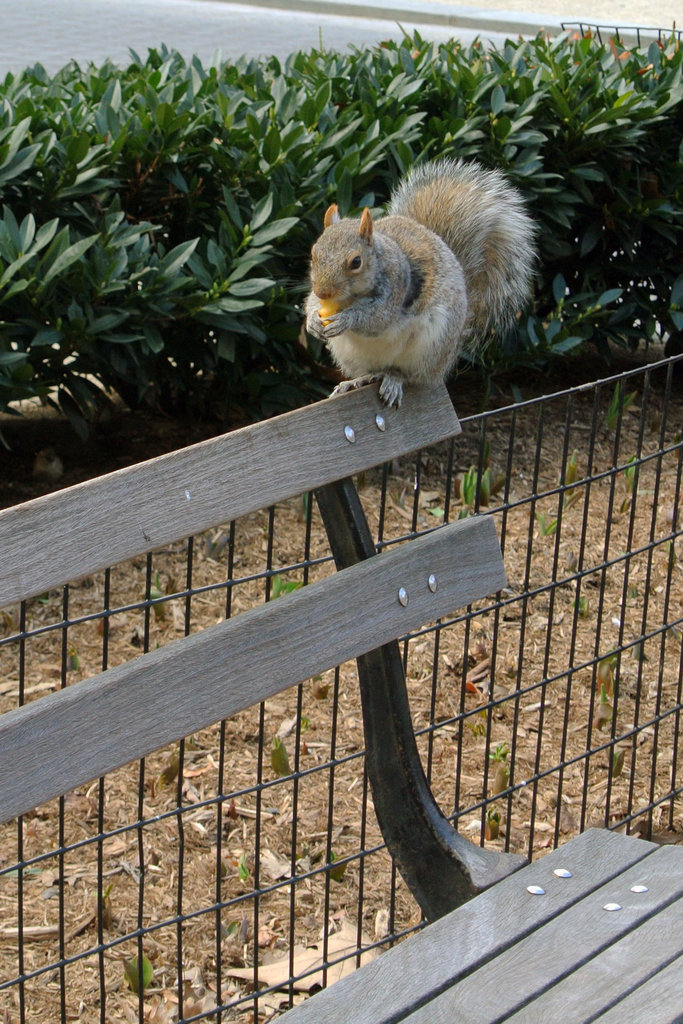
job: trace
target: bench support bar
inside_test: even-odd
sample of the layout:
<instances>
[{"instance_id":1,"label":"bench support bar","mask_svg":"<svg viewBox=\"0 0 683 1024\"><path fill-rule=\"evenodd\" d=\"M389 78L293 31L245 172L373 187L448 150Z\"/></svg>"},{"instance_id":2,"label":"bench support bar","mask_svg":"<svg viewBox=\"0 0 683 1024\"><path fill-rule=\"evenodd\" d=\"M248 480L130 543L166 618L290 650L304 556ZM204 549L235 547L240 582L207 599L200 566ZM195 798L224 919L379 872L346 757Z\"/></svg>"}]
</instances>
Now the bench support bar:
<instances>
[{"instance_id":1,"label":"bench support bar","mask_svg":"<svg viewBox=\"0 0 683 1024\"><path fill-rule=\"evenodd\" d=\"M357 658L366 743L366 763L376 813L384 839L392 852L403 877L428 921L437 919L527 863L524 856L500 853L476 846L457 832L438 807L425 775L415 741L399 644L394 641ZM318 489L316 496L337 568L342 569L377 554L367 521L353 481L348 478Z\"/></svg>"}]
</instances>

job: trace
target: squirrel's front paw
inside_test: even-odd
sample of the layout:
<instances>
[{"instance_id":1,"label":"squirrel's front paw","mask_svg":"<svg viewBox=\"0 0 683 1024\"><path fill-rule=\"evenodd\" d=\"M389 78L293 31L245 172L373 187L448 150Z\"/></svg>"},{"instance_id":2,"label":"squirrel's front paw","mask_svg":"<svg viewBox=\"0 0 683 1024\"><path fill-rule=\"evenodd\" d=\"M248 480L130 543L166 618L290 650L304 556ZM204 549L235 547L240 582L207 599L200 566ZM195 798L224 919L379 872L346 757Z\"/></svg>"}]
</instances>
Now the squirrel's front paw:
<instances>
[{"instance_id":1,"label":"squirrel's front paw","mask_svg":"<svg viewBox=\"0 0 683 1024\"><path fill-rule=\"evenodd\" d=\"M314 311L309 313L306 319L306 330L312 335L322 341L325 341L325 327L319 315L317 310Z\"/></svg>"},{"instance_id":2,"label":"squirrel's front paw","mask_svg":"<svg viewBox=\"0 0 683 1024\"><path fill-rule=\"evenodd\" d=\"M382 377L379 389L379 395L381 399L386 405L399 408L403 399L403 378L397 375L385 374Z\"/></svg>"},{"instance_id":3,"label":"squirrel's front paw","mask_svg":"<svg viewBox=\"0 0 683 1024\"><path fill-rule=\"evenodd\" d=\"M322 337L326 340L334 338L342 334L351 327L352 320L351 315L348 310L341 310L324 319L322 331Z\"/></svg>"}]
</instances>

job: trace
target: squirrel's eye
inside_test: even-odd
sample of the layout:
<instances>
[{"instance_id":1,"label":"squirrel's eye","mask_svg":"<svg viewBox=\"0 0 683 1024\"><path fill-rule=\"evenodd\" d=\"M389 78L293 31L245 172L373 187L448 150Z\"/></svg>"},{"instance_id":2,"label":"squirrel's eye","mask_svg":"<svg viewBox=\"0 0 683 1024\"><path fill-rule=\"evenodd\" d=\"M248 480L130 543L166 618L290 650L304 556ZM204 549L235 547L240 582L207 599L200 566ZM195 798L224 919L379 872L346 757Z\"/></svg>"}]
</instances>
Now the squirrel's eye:
<instances>
[{"instance_id":1,"label":"squirrel's eye","mask_svg":"<svg viewBox=\"0 0 683 1024\"><path fill-rule=\"evenodd\" d=\"M349 262L348 266L350 270L354 271L360 269L362 265L362 259L360 254L356 254Z\"/></svg>"}]
</instances>

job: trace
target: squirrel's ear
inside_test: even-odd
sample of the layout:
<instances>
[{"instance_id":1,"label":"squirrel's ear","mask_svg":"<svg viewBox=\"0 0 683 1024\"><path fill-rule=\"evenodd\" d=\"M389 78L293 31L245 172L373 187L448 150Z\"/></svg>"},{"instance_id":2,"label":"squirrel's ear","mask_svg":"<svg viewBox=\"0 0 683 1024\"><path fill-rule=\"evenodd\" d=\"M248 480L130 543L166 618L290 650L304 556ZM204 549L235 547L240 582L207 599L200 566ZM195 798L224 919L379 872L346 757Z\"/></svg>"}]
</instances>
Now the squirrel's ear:
<instances>
[{"instance_id":1,"label":"squirrel's ear","mask_svg":"<svg viewBox=\"0 0 683 1024\"><path fill-rule=\"evenodd\" d=\"M359 233L366 243L370 244L372 240L373 230L373 223L371 214L369 209L365 207L361 216Z\"/></svg>"},{"instance_id":2,"label":"squirrel's ear","mask_svg":"<svg viewBox=\"0 0 683 1024\"><path fill-rule=\"evenodd\" d=\"M338 223L340 219L338 207L336 204L331 204L328 208L324 216L324 228L328 228L333 224Z\"/></svg>"}]
</instances>

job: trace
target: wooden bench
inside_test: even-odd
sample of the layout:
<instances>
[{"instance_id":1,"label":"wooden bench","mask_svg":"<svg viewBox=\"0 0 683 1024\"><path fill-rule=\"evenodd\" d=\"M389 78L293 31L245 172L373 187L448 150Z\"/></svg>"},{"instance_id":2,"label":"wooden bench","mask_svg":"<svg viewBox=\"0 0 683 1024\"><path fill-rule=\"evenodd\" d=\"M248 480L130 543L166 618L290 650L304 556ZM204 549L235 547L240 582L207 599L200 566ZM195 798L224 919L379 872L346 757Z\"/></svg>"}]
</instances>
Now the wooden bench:
<instances>
[{"instance_id":1,"label":"wooden bench","mask_svg":"<svg viewBox=\"0 0 683 1024\"><path fill-rule=\"evenodd\" d=\"M376 813L385 838L430 927L285 1016L286 1022L418 1022L596 1020L675 1021L682 1014L681 851L593 830L529 867L521 856L480 848L459 835L438 808L427 783L413 734L397 638L502 588L506 580L493 520L483 515L442 526L378 555L350 476L456 434L460 428L445 387L408 391L400 411L384 409L374 388L365 388L0 512L0 607L30 598L67 582L307 491L315 491L338 572L295 591L0 716L0 821L5 821L346 660L358 658L367 765ZM656 1005L659 1016L643 1016L642 1006Z\"/></svg>"},{"instance_id":2,"label":"wooden bench","mask_svg":"<svg viewBox=\"0 0 683 1024\"><path fill-rule=\"evenodd\" d=\"M683 849L675 846L662 846L600 829L592 829L509 877L341 981L280 1018L287 1024L485 1024L504 1020L516 1024L582 1024L598 1020L602 1024L672 1024L683 1020Z\"/></svg>"}]
</instances>

